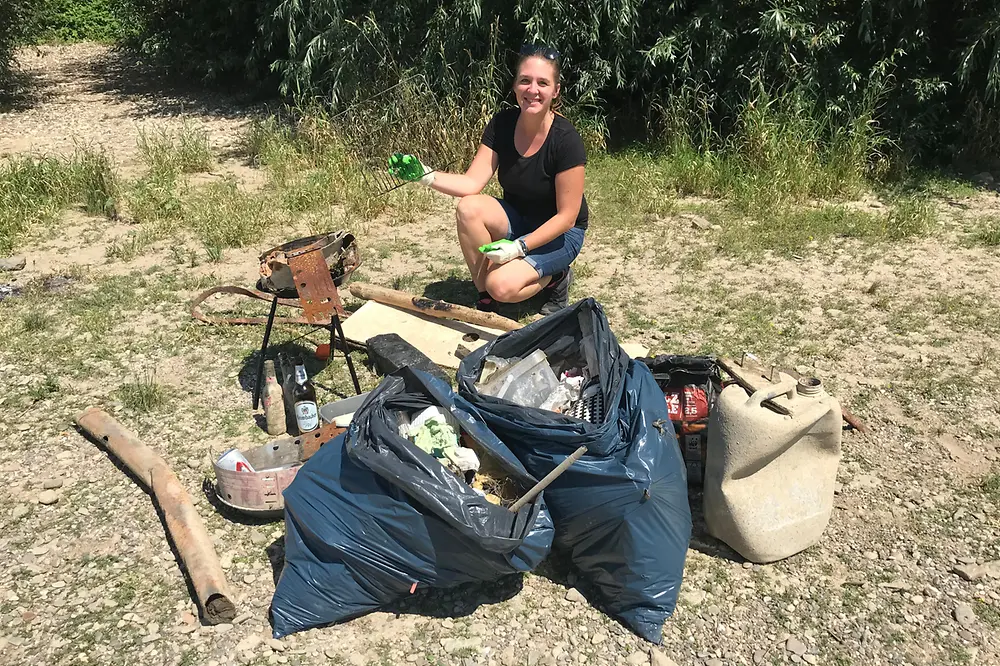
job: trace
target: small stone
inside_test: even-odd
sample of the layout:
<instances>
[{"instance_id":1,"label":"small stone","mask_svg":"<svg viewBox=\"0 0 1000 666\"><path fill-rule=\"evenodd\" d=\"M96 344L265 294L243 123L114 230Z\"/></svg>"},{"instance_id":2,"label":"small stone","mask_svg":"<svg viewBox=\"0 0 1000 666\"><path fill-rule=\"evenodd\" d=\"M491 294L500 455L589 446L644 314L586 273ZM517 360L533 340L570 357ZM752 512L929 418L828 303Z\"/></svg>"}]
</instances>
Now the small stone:
<instances>
[{"instance_id":1,"label":"small stone","mask_svg":"<svg viewBox=\"0 0 1000 666\"><path fill-rule=\"evenodd\" d=\"M745 569L752 569L754 565L753 564L752 562L748 561L742 563L742 567Z\"/></svg>"},{"instance_id":2,"label":"small stone","mask_svg":"<svg viewBox=\"0 0 1000 666\"><path fill-rule=\"evenodd\" d=\"M44 480L43 484L43 488L47 490L56 489L60 488L63 484L63 479L56 477Z\"/></svg>"},{"instance_id":3,"label":"small stone","mask_svg":"<svg viewBox=\"0 0 1000 666\"><path fill-rule=\"evenodd\" d=\"M16 521L30 512L27 506L23 504L18 504L13 507L12 513L12 519Z\"/></svg>"},{"instance_id":4,"label":"small stone","mask_svg":"<svg viewBox=\"0 0 1000 666\"><path fill-rule=\"evenodd\" d=\"M537 650L529 650L527 657L527 666L537 666L541 658L541 653Z\"/></svg>"},{"instance_id":5,"label":"small stone","mask_svg":"<svg viewBox=\"0 0 1000 666\"><path fill-rule=\"evenodd\" d=\"M707 597L707 591L696 589L688 589L681 592L681 600L687 604L693 606L697 606L703 603Z\"/></svg>"},{"instance_id":6,"label":"small stone","mask_svg":"<svg viewBox=\"0 0 1000 666\"><path fill-rule=\"evenodd\" d=\"M923 591L924 596L928 598L937 599L941 597L941 591L930 585L926 585Z\"/></svg>"},{"instance_id":7,"label":"small stone","mask_svg":"<svg viewBox=\"0 0 1000 666\"><path fill-rule=\"evenodd\" d=\"M237 616L233 621L234 625L242 624L253 617L252 613L246 612Z\"/></svg>"},{"instance_id":8,"label":"small stone","mask_svg":"<svg viewBox=\"0 0 1000 666\"><path fill-rule=\"evenodd\" d=\"M973 183L977 185L984 186L988 186L994 183L994 178L991 173L987 171L983 171L974 175L971 179Z\"/></svg>"},{"instance_id":9,"label":"small stone","mask_svg":"<svg viewBox=\"0 0 1000 666\"><path fill-rule=\"evenodd\" d=\"M913 595L910 600L912 604L919 605L924 603L924 598L920 595Z\"/></svg>"},{"instance_id":10,"label":"small stone","mask_svg":"<svg viewBox=\"0 0 1000 666\"><path fill-rule=\"evenodd\" d=\"M656 649L650 649L650 662L651 666L677 666L676 662L661 651Z\"/></svg>"},{"instance_id":11,"label":"small stone","mask_svg":"<svg viewBox=\"0 0 1000 666\"><path fill-rule=\"evenodd\" d=\"M224 553L220 558L220 565L222 569L227 570L231 568L233 563L233 555L230 553Z\"/></svg>"},{"instance_id":12,"label":"small stone","mask_svg":"<svg viewBox=\"0 0 1000 666\"><path fill-rule=\"evenodd\" d=\"M517 662L514 649L513 647L507 647L501 655L500 659L503 666L517 666Z\"/></svg>"},{"instance_id":13,"label":"small stone","mask_svg":"<svg viewBox=\"0 0 1000 666\"><path fill-rule=\"evenodd\" d=\"M570 588L566 594L565 599L571 602L576 603L586 603L586 599L582 593L576 588Z\"/></svg>"},{"instance_id":14,"label":"small stone","mask_svg":"<svg viewBox=\"0 0 1000 666\"><path fill-rule=\"evenodd\" d=\"M690 221L693 228L704 230L710 229L712 226L711 222L699 215L693 214L683 214L681 217Z\"/></svg>"},{"instance_id":15,"label":"small stone","mask_svg":"<svg viewBox=\"0 0 1000 666\"><path fill-rule=\"evenodd\" d=\"M627 659L628 664L632 666L640 666L649 662L649 656L647 652L637 651L629 655Z\"/></svg>"},{"instance_id":16,"label":"small stone","mask_svg":"<svg viewBox=\"0 0 1000 666\"><path fill-rule=\"evenodd\" d=\"M243 582L248 585L251 585L256 582L256 576L252 575L253 574L244 575Z\"/></svg>"},{"instance_id":17,"label":"small stone","mask_svg":"<svg viewBox=\"0 0 1000 666\"><path fill-rule=\"evenodd\" d=\"M753 654L752 659L754 664L758 665L763 663L766 657L766 651L762 649L757 649Z\"/></svg>"},{"instance_id":18,"label":"small stone","mask_svg":"<svg viewBox=\"0 0 1000 666\"><path fill-rule=\"evenodd\" d=\"M959 637L968 642L975 642L975 638L974 634L964 629L960 629L957 633Z\"/></svg>"},{"instance_id":19,"label":"small stone","mask_svg":"<svg viewBox=\"0 0 1000 666\"><path fill-rule=\"evenodd\" d=\"M249 535L249 539L251 543L257 546L261 546L266 544L268 542L268 538L266 536L256 529L252 529Z\"/></svg>"},{"instance_id":20,"label":"small stone","mask_svg":"<svg viewBox=\"0 0 1000 666\"><path fill-rule=\"evenodd\" d=\"M217 634L223 634L227 633L233 629L233 624L229 623L223 623L221 624L215 625L214 630Z\"/></svg>"},{"instance_id":21,"label":"small stone","mask_svg":"<svg viewBox=\"0 0 1000 666\"><path fill-rule=\"evenodd\" d=\"M814 665L818 663L818 656L811 654L807 654L802 656L804 661L809 664Z\"/></svg>"},{"instance_id":22,"label":"small stone","mask_svg":"<svg viewBox=\"0 0 1000 666\"><path fill-rule=\"evenodd\" d=\"M877 560L878 556L877 552L873 551L865 551L863 555L866 559L873 561Z\"/></svg>"},{"instance_id":23,"label":"small stone","mask_svg":"<svg viewBox=\"0 0 1000 666\"><path fill-rule=\"evenodd\" d=\"M957 565L951 570L966 581L973 582L981 578L987 573L983 566L971 563Z\"/></svg>"},{"instance_id":24,"label":"small stone","mask_svg":"<svg viewBox=\"0 0 1000 666\"><path fill-rule=\"evenodd\" d=\"M786 640L785 646L786 650L792 653L800 656L806 653L807 649L806 645L802 641L795 637L791 637Z\"/></svg>"},{"instance_id":25,"label":"small stone","mask_svg":"<svg viewBox=\"0 0 1000 666\"><path fill-rule=\"evenodd\" d=\"M188 634L194 632L201 626L197 623L191 623L189 624L182 625L178 631L183 634Z\"/></svg>"},{"instance_id":26,"label":"small stone","mask_svg":"<svg viewBox=\"0 0 1000 666\"><path fill-rule=\"evenodd\" d=\"M265 642L266 645L276 652L284 652L286 646L281 641L273 638L268 638Z\"/></svg>"},{"instance_id":27,"label":"small stone","mask_svg":"<svg viewBox=\"0 0 1000 666\"><path fill-rule=\"evenodd\" d=\"M0 258L0 271L9 272L23 270L26 264L26 260L24 256L12 256L14 257Z\"/></svg>"},{"instance_id":28,"label":"small stone","mask_svg":"<svg viewBox=\"0 0 1000 666\"><path fill-rule=\"evenodd\" d=\"M724 666L724 662L718 658L714 658L706 661L704 666Z\"/></svg>"},{"instance_id":29,"label":"small stone","mask_svg":"<svg viewBox=\"0 0 1000 666\"><path fill-rule=\"evenodd\" d=\"M961 625L966 626L972 625L975 620L975 614L971 605L964 603L958 603L953 612L954 619Z\"/></svg>"},{"instance_id":30,"label":"small stone","mask_svg":"<svg viewBox=\"0 0 1000 666\"><path fill-rule=\"evenodd\" d=\"M186 464L190 469L194 470L198 470L201 466L201 461L197 458L193 457L186 460Z\"/></svg>"},{"instance_id":31,"label":"small stone","mask_svg":"<svg viewBox=\"0 0 1000 666\"><path fill-rule=\"evenodd\" d=\"M152 634L145 636L142 640L142 644L147 644L151 643L160 639L160 634Z\"/></svg>"},{"instance_id":32,"label":"small stone","mask_svg":"<svg viewBox=\"0 0 1000 666\"><path fill-rule=\"evenodd\" d=\"M237 644L236 649L238 651L254 651L262 643L262 639L259 635L251 634L243 639Z\"/></svg>"},{"instance_id":33,"label":"small stone","mask_svg":"<svg viewBox=\"0 0 1000 666\"><path fill-rule=\"evenodd\" d=\"M54 490L44 490L38 494L37 500L40 504L47 505L51 505L56 503L59 498L57 494Z\"/></svg>"}]
</instances>

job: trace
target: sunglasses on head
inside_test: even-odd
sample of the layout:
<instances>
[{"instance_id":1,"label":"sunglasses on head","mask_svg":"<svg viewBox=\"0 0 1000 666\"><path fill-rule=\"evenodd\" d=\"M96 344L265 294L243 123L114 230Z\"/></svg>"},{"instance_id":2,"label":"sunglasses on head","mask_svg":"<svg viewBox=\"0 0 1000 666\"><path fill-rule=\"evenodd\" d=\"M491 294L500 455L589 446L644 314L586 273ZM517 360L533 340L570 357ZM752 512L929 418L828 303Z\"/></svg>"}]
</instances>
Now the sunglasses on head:
<instances>
[{"instance_id":1,"label":"sunglasses on head","mask_svg":"<svg viewBox=\"0 0 1000 666\"><path fill-rule=\"evenodd\" d=\"M523 44L520 50L520 56L541 56L549 60L559 60L560 54L556 49L542 45L534 44Z\"/></svg>"}]
</instances>

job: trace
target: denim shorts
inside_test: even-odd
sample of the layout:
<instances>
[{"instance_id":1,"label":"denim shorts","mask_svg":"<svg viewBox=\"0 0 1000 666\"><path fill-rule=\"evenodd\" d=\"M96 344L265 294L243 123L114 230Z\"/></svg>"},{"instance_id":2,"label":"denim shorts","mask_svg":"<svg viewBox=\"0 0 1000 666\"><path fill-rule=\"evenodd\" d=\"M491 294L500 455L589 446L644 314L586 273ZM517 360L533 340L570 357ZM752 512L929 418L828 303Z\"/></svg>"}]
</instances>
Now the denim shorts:
<instances>
[{"instance_id":1,"label":"denim shorts","mask_svg":"<svg viewBox=\"0 0 1000 666\"><path fill-rule=\"evenodd\" d=\"M556 274L568 268L579 254L582 248L585 234L583 229L574 227L552 241L540 247L530 250L524 260L536 270L540 278ZM526 235L537 229L544 221L532 221L520 213L508 202L497 197L507 216L508 224L507 240L512 240Z\"/></svg>"}]
</instances>

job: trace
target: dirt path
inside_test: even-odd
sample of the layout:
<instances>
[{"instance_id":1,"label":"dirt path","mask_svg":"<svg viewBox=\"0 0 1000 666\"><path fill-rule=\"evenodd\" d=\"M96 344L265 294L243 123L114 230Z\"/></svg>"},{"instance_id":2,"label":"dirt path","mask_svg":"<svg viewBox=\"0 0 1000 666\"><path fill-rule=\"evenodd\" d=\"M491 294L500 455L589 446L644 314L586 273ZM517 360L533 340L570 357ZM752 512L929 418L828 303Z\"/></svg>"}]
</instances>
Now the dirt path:
<instances>
[{"instance_id":1,"label":"dirt path","mask_svg":"<svg viewBox=\"0 0 1000 666\"><path fill-rule=\"evenodd\" d=\"M136 141L140 132L161 129L176 130L185 120L208 132L213 149L222 156L233 146L240 129L247 122L251 109L230 97L183 89L160 79L131 60L128 56L101 45L84 43L64 46L46 46L22 51L20 62L32 83L24 103L10 111L0 113L0 156L22 153L68 155L80 144L105 147L125 170L135 166L137 157Z\"/></svg>"}]
</instances>

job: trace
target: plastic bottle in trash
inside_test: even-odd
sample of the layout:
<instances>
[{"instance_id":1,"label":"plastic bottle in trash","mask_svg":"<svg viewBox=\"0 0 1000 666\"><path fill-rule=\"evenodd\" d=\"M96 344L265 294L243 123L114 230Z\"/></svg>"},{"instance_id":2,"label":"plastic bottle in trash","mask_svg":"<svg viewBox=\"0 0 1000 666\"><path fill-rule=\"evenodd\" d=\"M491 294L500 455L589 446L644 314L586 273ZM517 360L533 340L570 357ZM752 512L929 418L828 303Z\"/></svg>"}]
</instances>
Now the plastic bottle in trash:
<instances>
[{"instance_id":1,"label":"plastic bottle in trash","mask_svg":"<svg viewBox=\"0 0 1000 666\"><path fill-rule=\"evenodd\" d=\"M263 405L267 431L269 435L275 436L284 434L287 430L282 388L277 381L274 361L268 359L265 363L265 384L263 394Z\"/></svg>"},{"instance_id":2,"label":"plastic bottle in trash","mask_svg":"<svg viewBox=\"0 0 1000 666\"><path fill-rule=\"evenodd\" d=\"M300 361L295 368L295 385L292 390L292 398L296 423L300 433L308 432L317 428L319 424L318 409L316 398L316 391L312 382L308 377L304 365Z\"/></svg>"}]
</instances>

